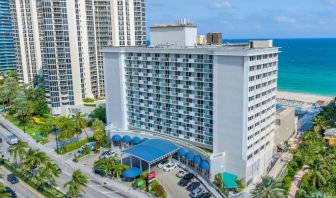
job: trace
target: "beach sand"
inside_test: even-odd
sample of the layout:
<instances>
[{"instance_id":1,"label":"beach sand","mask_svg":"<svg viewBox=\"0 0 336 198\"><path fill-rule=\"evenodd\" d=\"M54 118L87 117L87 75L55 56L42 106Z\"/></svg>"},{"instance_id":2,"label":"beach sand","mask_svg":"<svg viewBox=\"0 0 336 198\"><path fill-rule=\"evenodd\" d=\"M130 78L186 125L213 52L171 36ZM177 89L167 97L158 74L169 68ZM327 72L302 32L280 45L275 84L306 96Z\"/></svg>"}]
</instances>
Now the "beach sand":
<instances>
[{"instance_id":1,"label":"beach sand","mask_svg":"<svg viewBox=\"0 0 336 198\"><path fill-rule=\"evenodd\" d=\"M306 103L314 103L319 100L325 101L326 103L330 102L333 98L333 97L315 95L311 94L298 93L286 92L278 91L277 94L277 98L280 99L292 100L299 101Z\"/></svg>"}]
</instances>

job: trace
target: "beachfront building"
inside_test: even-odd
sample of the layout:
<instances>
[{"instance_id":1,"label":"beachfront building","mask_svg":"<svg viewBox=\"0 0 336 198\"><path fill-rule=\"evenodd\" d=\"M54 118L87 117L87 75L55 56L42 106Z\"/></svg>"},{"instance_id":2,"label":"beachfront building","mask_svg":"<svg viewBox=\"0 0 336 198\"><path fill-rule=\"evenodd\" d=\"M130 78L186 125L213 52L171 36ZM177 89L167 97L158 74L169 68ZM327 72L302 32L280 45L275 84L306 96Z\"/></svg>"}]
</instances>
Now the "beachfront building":
<instances>
[{"instance_id":1,"label":"beachfront building","mask_svg":"<svg viewBox=\"0 0 336 198\"><path fill-rule=\"evenodd\" d=\"M83 105L83 99L89 97L100 98L105 96L103 65L102 48L106 46L126 46L145 45L145 9L144 0L93 0L83 1L75 0L71 1L61 0L31 0L27 1L15 0L11 0L14 25L14 37L16 45L18 75L21 83L29 83L33 81L34 77L38 75L43 76L44 80L46 93L50 104L52 108L52 113L57 115L67 113L68 106L75 105Z\"/></svg>"},{"instance_id":2,"label":"beachfront building","mask_svg":"<svg viewBox=\"0 0 336 198\"><path fill-rule=\"evenodd\" d=\"M16 67L15 49L14 46L13 33L11 17L10 10L10 4L9 0L0 0L0 47L1 45L0 52L0 73L5 73L11 71L15 71Z\"/></svg>"},{"instance_id":3,"label":"beachfront building","mask_svg":"<svg viewBox=\"0 0 336 198\"><path fill-rule=\"evenodd\" d=\"M272 41L254 41L242 44L203 45L197 46L197 27L188 21L170 25L158 25L151 28L151 47L112 47L104 49L104 58L107 117L108 124L107 128L111 137L116 133L151 138L160 138L172 141L177 144L183 149L178 154L178 158L186 164L196 169L199 167L206 170L205 176L212 181L217 173L226 171L235 174L249 182L266 173L270 166L273 152L273 135L274 131L278 59L278 48L272 46Z\"/></svg>"},{"instance_id":4,"label":"beachfront building","mask_svg":"<svg viewBox=\"0 0 336 198\"><path fill-rule=\"evenodd\" d=\"M297 133L297 122L298 118L295 114L295 108L293 107L278 107L276 113L275 130L274 141L274 145L276 146L280 146L285 144L291 137L295 137Z\"/></svg>"}]
</instances>

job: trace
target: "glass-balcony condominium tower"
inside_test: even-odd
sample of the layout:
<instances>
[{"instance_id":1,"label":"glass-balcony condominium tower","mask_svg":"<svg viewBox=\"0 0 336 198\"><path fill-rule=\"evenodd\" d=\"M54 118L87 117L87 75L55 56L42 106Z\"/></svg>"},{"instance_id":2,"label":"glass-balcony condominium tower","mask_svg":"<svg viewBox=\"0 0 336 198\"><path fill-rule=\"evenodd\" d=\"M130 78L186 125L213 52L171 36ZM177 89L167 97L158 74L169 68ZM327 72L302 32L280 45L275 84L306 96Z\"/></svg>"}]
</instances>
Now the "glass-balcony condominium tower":
<instances>
[{"instance_id":1,"label":"glass-balcony condominium tower","mask_svg":"<svg viewBox=\"0 0 336 198\"><path fill-rule=\"evenodd\" d=\"M250 182L266 173L271 163L273 151L273 137L277 83L278 48L272 46L272 41L255 41L243 44L208 45L196 46L197 26L187 23L183 24L156 26L151 29L151 41L154 45L149 47L113 48L105 48L104 53L104 63L106 80L107 112L107 118L109 126L122 130L141 130L178 139L202 148L209 150L213 153L225 153L225 160L212 162L210 174L214 175L223 169L236 174Z\"/></svg>"},{"instance_id":2,"label":"glass-balcony condominium tower","mask_svg":"<svg viewBox=\"0 0 336 198\"><path fill-rule=\"evenodd\" d=\"M3 73L16 70L16 62L15 47L13 37L13 33L10 7L10 3L9 0L0 0L0 53L0 72Z\"/></svg>"},{"instance_id":3,"label":"glass-balcony condominium tower","mask_svg":"<svg viewBox=\"0 0 336 198\"><path fill-rule=\"evenodd\" d=\"M75 0L71 1L63 0L11 0L13 16L15 45L16 43L18 74L21 82L26 83L30 83L36 75L43 75L44 78L45 88L53 114L65 114L69 105L79 105L83 104L83 99L89 97L99 98L105 96L103 65L102 48L108 46L127 46L144 45L145 41L144 0Z\"/></svg>"}]
</instances>

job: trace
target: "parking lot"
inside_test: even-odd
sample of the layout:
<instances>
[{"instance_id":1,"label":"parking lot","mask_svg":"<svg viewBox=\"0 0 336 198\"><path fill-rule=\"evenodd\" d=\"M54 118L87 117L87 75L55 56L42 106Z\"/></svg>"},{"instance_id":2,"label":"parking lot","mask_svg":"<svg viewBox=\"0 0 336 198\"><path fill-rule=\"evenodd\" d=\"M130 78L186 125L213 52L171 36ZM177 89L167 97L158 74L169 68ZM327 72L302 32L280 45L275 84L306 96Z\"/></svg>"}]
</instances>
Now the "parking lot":
<instances>
[{"instance_id":1,"label":"parking lot","mask_svg":"<svg viewBox=\"0 0 336 198\"><path fill-rule=\"evenodd\" d=\"M188 172L179 167L177 167L174 169L168 172L164 172L163 169L158 168L157 165L151 169L156 172L156 179L163 185L167 192L169 198L177 198L175 197L181 198L185 198L190 197L191 192L187 190L187 186L190 184L193 182L200 182L195 178L193 178L188 184L188 185L184 187L183 187L179 185L178 184L181 179L182 178L177 177L177 173L181 172L179 171L183 171L187 174ZM199 187L207 191L205 187L204 187L201 183Z\"/></svg>"}]
</instances>

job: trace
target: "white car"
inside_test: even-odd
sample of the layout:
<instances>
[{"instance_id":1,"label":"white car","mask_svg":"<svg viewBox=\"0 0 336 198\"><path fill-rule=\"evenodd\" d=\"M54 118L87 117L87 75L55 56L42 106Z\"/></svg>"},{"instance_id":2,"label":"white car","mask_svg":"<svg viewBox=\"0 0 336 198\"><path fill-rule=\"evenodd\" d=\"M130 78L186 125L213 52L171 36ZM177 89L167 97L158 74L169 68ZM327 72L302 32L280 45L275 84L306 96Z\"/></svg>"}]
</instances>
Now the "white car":
<instances>
[{"instance_id":1,"label":"white car","mask_svg":"<svg viewBox=\"0 0 336 198\"><path fill-rule=\"evenodd\" d=\"M78 149L74 156L77 157L83 152L86 146L87 145L84 145Z\"/></svg>"},{"instance_id":2,"label":"white car","mask_svg":"<svg viewBox=\"0 0 336 198\"><path fill-rule=\"evenodd\" d=\"M161 162L156 166L161 169L167 164L171 162L169 160L165 160Z\"/></svg>"},{"instance_id":3,"label":"white car","mask_svg":"<svg viewBox=\"0 0 336 198\"><path fill-rule=\"evenodd\" d=\"M177 164L172 162L171 162L167 164L163 167L163 171L168 172L176 168L177 166Z\"/></svg>"},{"instance_id":4,"label":"white car","mask_svg":"<svg viewBox=\"0 0 336 198\"><path fill-rule=\"evenodd\" d=\"M204 189L203 189L199 187L195 189L190 193L190 197L196 198L205 193Z\"/></svg>"},{"instance_id":5,"label":"white car","mask_svg":"<svg viewBox=\"0 0 336 198\"><path fill-rule=\"evenodd\" d=\"M107 159L112 157L116 157L117 155L118 154L114 151L107 151L103 152L99 158L102 159Z\"/></svg>"}]
</instances>

